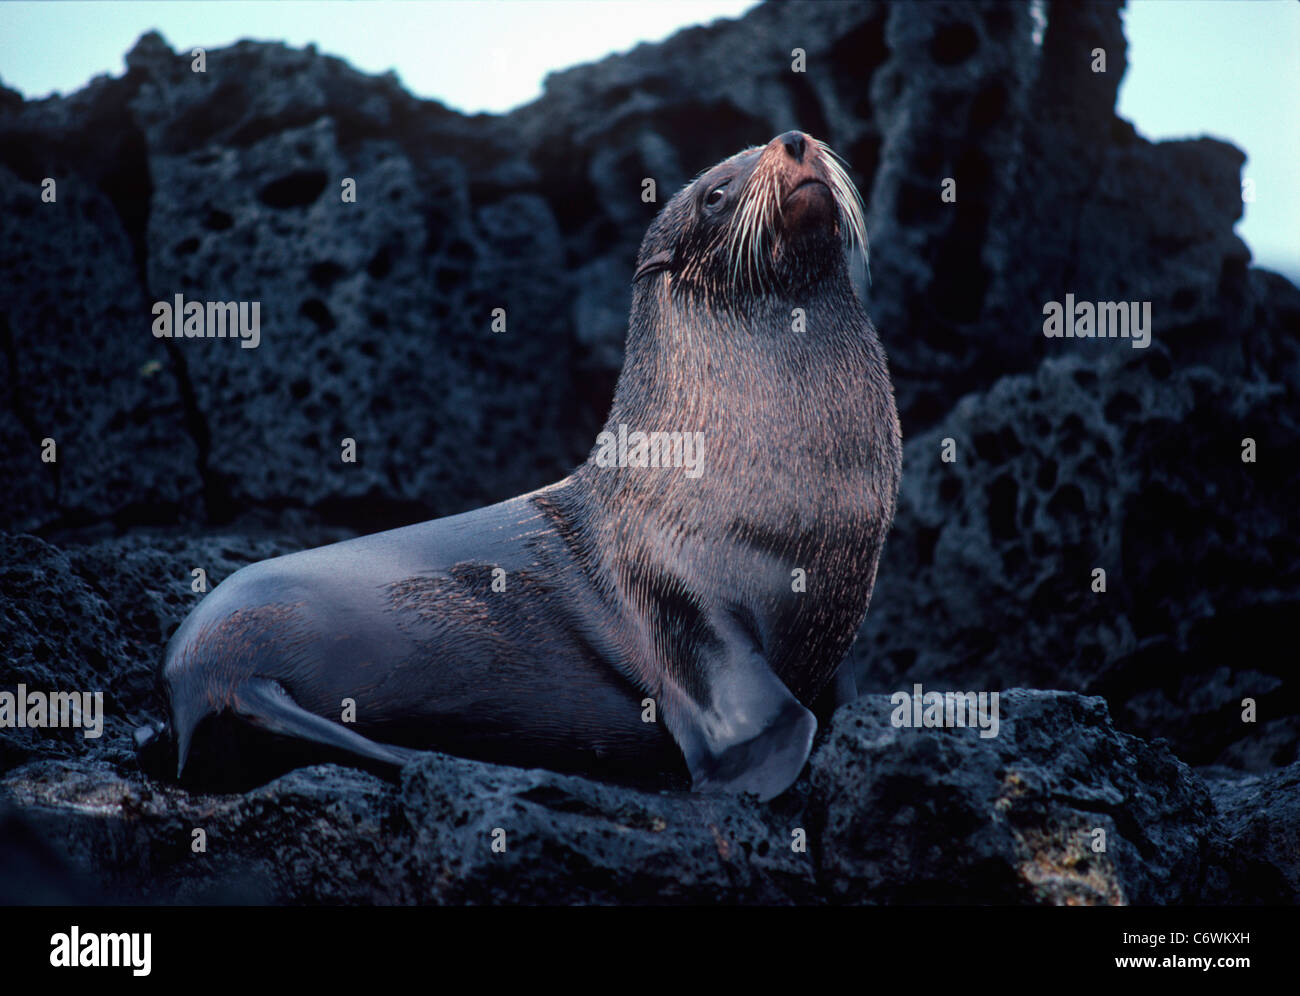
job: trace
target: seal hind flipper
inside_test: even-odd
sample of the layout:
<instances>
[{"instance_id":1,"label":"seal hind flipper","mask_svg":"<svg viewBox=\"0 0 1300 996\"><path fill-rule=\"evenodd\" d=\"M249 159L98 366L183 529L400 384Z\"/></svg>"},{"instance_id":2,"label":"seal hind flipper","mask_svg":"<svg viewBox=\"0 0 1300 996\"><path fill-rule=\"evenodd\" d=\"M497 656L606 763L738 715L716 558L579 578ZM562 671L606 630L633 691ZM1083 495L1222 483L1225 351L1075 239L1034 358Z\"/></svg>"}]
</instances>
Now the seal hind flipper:
<instances>
[{"instance_id":1,"label":"seal hind flipper","mask_svg":"<svg viewBox=\"0 0 1300 996\"><path fill-rule=\"evenodd\" d=\"M337 723L303 709L277 681L264 678L253 678L240 685L233 695L234 711L244 719L270 732L291 736L339 749L377 761L399 767L420 756L423 752L373 741Z\"/></svg>"},{"instance_id":2,"label":"seal hind flipper","mask_svg":"<svg viewBox=\"0 0 1300 996\"><path fill-rule=\"evenodd\" d=\"M758 653L753 651L727 659L718 670L709 669L709 704L699 705L677 688L664 705L665 719L682 752L697 791L753 792L764 802L784 792L797 779L808 757L817 727L816 717L795 698Z\"/></svg>"}]
</instances>

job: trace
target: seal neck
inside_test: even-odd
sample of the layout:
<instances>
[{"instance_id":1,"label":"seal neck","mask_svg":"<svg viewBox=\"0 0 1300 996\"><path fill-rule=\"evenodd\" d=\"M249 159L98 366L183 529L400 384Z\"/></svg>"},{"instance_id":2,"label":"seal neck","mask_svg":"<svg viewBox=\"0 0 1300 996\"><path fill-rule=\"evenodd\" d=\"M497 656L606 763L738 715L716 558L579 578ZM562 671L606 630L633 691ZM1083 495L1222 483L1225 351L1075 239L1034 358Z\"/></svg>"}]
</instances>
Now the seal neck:
<instances>
[{"instance_id":1,"label":"seal neck","mask_svg":"<svg viewBox=\"0 0 1300 996\"><path fill-rule=\"evenodd\" d=\"M623 367L605 428L638 421L646 422L645 430L708 429L702 422L730 419L748 407L747 400L760 401L793 386L813 403L826 391L842 391L884 372L883 349L845 273L842 279L823 281L805 295L773 294L742 296L738 303L697 290L676 288L667 274L636 288Z\"/></svg>"}]
</instances>

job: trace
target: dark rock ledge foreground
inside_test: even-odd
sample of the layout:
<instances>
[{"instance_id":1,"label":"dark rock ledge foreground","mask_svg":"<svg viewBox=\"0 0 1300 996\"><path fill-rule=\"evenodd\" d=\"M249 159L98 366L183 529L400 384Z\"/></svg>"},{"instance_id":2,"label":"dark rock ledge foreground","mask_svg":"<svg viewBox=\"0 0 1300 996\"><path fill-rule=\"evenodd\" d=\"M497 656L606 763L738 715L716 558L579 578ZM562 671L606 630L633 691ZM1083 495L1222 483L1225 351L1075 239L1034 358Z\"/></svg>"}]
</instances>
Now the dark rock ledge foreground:
<instances>
[{"instance_id":1,"label":"dark rock ledge foreground","mask_svg":"<svg viewBox=\"0 0 1300 996\"><path fill-rule=\"evenodd\" d=\"M1300 701L1293 628L1300 611L1300 290L1256 266L1232 227L1241 214L1242 151L1210 138L1150 143L1113 112L1127 53L1117 4L1052 2L1040 43L1027 5L783 3L552 76L541 99L506 116L462 115L319 53L251 42L209 52L206 75L151 33L127 55L127 73L43 102L0 91L0 688L103 690L108 717L103 738L0 728L0 901L1290 903L1300 901ZM838 712L796 789L772 804L649 792L438 756L405 769L399 785L336 766L301 770L243 795L201 796L144 777L134 761L131 729L165 714L153 678L166 641L194 602L189 570L203 565L212 585L253 560L495 501L558 479L588 452L620 368L633 253L655 209L632 194L649 175L667 192L726 155L795 126L827 139L848 161L867 202L873 254L868 306L889 352L907 443L901 506L853 659L866 698ZM262 344L255 351L160 341L148 334L149 303L180 292L193 299L265 301ZM892 728L886 694L916 683L938 690L1006 688L999 735ZM1041 306L1064 298L1151 301L1154 343L1147 349L1044 339ZM345 215L324 191L352 175L366 194ZM503 302L512 318L509 340L491 336L482 317ZM58 215L39 202L42 177L60 178ZM361 461L341 467L336 441L356 437ZM807 74L788 72L794 45L810 53ZM60 441L57 465L38 460L44 437ZM959 181L956 205L936 196L945 176ZM1095 566L1108 569L1104 596L1087 587ZM1088 69L1094 47L1108 51L1106 74ZM190 853L193 828L207 831L207 854ZM956 441L958 463L938 462L945 438ZM1241 462L1244 438L1256 440L1257 462Z\"/></svg>"},{"instance_id":2,"label":"dark rock ledge foreground","mask_svg":"<svg viewBox=\"0 0 1300 996\"><path fill-rule=\"evenodd\" d=\"M1216 792L1159 743L1153 745L1114 730L1102 700L1069 693L1014 689L1002 694L1000 736L982 740L974 729L911 730L892 727L888 698L870 695L842 709L796 788L770 806L745 798L637 791L546 771L507 768L437 754L406 767L397 786L366 773L329 765L298 770L246 795L204 796L165 786L102 761L43 761L10 770L0 788L25 817L4 819L5 840L27 854L4 868L7 890L29 886L46 902L109 897L131 902L262 903L944 903L1154 904L1241 901L1290 902L1299 884L1295 872L1299 766ZM67 865L41 852L51 838L72 856ZM191 853L194 828L206 832L206 853ZM1105 832L1105 852L1093 850L1098 829ZM503 830L505 851L492 850Z\"/></svg>"}]
</instances>

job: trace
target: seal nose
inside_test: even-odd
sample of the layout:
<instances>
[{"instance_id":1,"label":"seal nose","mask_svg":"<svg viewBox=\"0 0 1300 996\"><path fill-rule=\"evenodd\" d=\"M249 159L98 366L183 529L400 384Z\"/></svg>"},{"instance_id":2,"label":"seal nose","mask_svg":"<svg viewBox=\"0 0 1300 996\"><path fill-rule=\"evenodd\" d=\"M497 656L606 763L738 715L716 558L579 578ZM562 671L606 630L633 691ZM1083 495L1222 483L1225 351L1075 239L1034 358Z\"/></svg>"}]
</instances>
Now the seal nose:
<instances>
[{"instance_id":1,"label":"seal nose","mask_svg":"<svg viewBox=\"0 0 1300 996\"><path fill-rule=\"evenodd\" d=\"M799 163L803 162L806 149L806 136L800 131L790 131L779 137L789 156Z\"/></svg>"}]
</instances>

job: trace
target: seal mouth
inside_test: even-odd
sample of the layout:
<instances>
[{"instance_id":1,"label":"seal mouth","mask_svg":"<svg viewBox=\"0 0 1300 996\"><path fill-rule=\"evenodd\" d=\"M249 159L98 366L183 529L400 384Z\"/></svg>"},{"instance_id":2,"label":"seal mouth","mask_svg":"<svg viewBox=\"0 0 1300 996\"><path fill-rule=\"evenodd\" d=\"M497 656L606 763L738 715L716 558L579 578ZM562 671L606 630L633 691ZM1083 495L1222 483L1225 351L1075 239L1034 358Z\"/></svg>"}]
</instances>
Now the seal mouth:
<instances>
[{"instance_id":1,"label":"seal mouth","mask_svg":"<svg viewBox=\"0 0 1300 996\"><path fill-rule=\"evenodd\" d=\"M809 177L804 179L795 186L786 197L783 203L787 203L797 194L801 191L807 188L818 187L828 196L832 195L830 188L824 181L817 177Z\"/></svg>"},{"instance_id":2,"label":"seal mouth","mask_svg":"<svg viewBox=\"0 0 1300 996\"><path fill-rule=\"evenodd\" d=\"M817 177L808 177L798 183L794 189L796 191L805 187L814 185L823 187L829 191L829 187L824 181Z\"/></svg>"}]
</instances>

